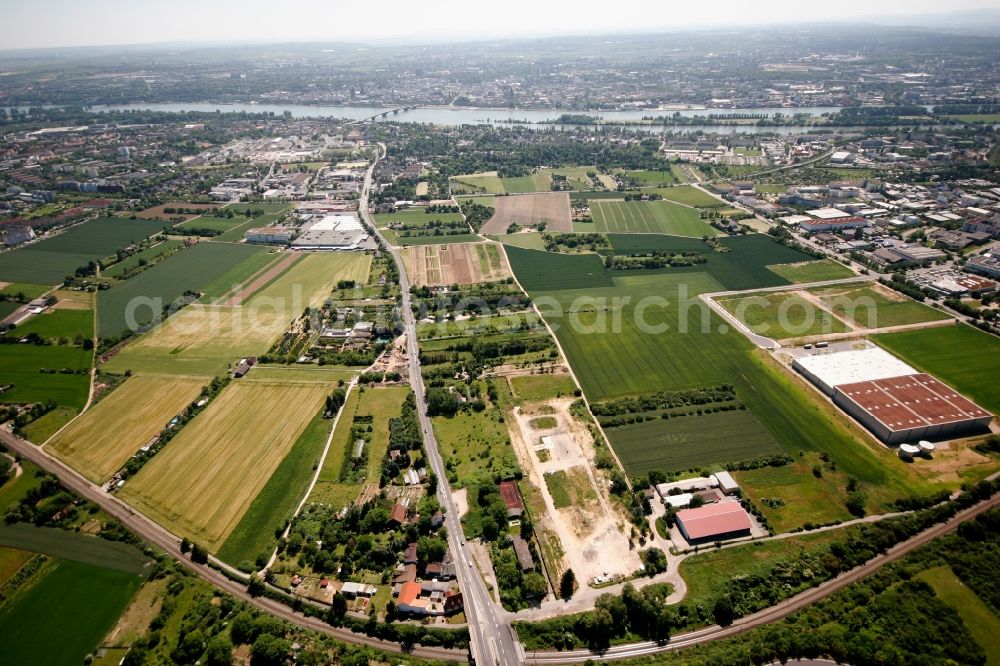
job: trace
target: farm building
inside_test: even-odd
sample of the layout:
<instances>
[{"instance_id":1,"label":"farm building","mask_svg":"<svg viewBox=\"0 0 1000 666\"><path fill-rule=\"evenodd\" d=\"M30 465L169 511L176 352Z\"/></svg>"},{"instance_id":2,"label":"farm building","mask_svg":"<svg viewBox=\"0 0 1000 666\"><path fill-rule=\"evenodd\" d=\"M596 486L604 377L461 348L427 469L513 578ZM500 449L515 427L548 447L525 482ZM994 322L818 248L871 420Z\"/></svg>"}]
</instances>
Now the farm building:
<instances>
[{"instance_id":1,"label":"farm building","mask_svg":"<svg viewBox=\"0 0 1000 666\"><path fill-rule=\"evenodd\" d=\"M515 481L511 480L507 480L499 483L499 492L507 508L507 513L509 518L519 518L523 513L524 507L520 492Z\"/></svg>"},{"instance_id":2,"label":"farm building","mask_svg":"<svg viewBox=\"0 0 1000 666\"><path fill-rule=\"evenodd\" d=\"M831 398L833 402L867 428L885 444L901 444L923 439L943 439L986 430L993 416L932 376L918 371L880 348L864 349L800 357L793 362L793 367Z\"/></svg>"},{"instance_id":3,"label":"farm building","mask_svg":"<svg viewBox=\"0 0 1000 666\"><path fill-rule=\"evenodd\" d=\"M697 508L680 510L676 515L676 522L683 536L692 544L751 536L751 519L740 503L735 501L726 501Z\"/></svg>"},{"instance_id":4,"label":"farm building","mask_svg":"<svg viewBox=\"0 0 1000 666\"><path fill-rule=\"evenodd\" d=\"M511 538L513 547L520 566L523 572L532 571L535 569L535 564L527 541L519 535L512 535Z\"/></svg>"}]
</instances>

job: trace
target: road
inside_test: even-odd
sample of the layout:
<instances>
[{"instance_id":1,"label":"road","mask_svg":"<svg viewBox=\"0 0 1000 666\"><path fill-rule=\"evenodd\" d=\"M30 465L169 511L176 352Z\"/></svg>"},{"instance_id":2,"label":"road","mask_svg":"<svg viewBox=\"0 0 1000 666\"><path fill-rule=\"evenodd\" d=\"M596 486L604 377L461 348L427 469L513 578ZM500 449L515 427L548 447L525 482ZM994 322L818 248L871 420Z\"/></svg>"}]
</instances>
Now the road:
<instances>
[{"instance_id":1,"label":"road","mask_svg":"<svg viewBox=\"0 0 1000 666\"><path fill-rule=\"evenodd\" d=\"M347 629L333 627L318 619L307 617L285 605L267 598L249 596L244 585L229 579L219 571L208 566L197 565L180 552L180 538L91 482L57 459L30 442L16 437L5 427L0 427L0 441L12 451L56 476L62 485L75 494L98 505L102 510L144 540L158 547L212 585L270 614L302 627L320 632L345 642L364 645L389 652L402 653L401 645L355 633ZM410 651L415 656L431 659L462 661L466 656L462 650L417 646Z\"/></svg>"},{"instance_id":2,"label":"road","mask_svg":"<svg viewBox=\"0 0 1000 666\"><path fill-rule=\"evenodd\" d=\"M427 415L425 392L420 369L415 317L412 312L409 281L399 252L379 232L368 210L369 195L373 174L379 160L385 156L386 146L379 143L379 155L367 171L360 199L359 209L364 221L382 242L397 266L401 291L401 307L406 339L410 381L415 397L429 463L438 480L438 498L444 510L449 544L456 562L457 577L462 593L471 642L472 656L477 664L484 665L514 666L521 663L520 649L505 613L494 603L478 570L467 552L463 530L447 479L447 475L430 420Z\"/></svg>"},{"instance_id":3,"label":"road","mask_svg":"<svg viewBox=\"0 0 1000 666\"><path fill-rule=\"evenodd\" d=\"M635 657L676 650L712 641L736 636L758 627L781 620L792 614L833 594L873 573L883 566L901 558L931 541L956 529L959 524L1000 505L1000 492L991 497L958 513L945 523L936 524L913 537L889 549L885 554L877 556L866 563L816 587L805 591L785 601L754 614L741 618L727 628L716 625L674 636L665 644L649 641L614 646L599 655L587 650L578 650L561 652L549 651L527 652L524 658L527 664L543 664L579 663L591 660L611 660Z\"/></svg>"}]
</instances>

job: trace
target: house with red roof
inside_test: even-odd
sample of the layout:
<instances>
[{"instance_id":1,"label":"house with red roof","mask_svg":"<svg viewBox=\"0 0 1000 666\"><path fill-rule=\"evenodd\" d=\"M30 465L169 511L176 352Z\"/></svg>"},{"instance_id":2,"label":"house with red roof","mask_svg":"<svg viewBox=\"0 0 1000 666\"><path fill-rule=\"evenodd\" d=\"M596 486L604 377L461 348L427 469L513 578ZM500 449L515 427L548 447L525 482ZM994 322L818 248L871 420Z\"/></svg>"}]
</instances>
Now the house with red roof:
<instances>
[{"instance_id":1,"label":"house with red roof","mask_svg":"<svg viewBox=\"0 0 1000 666\"><path fill-rule=\"evenodd\" d=\"M751 519L740 503L736 501L729 501L711 504L696 508L678 511L676 515L676 523L682 534L689 543L693 544L751 536Z\"/></svg>"}]
</instances>

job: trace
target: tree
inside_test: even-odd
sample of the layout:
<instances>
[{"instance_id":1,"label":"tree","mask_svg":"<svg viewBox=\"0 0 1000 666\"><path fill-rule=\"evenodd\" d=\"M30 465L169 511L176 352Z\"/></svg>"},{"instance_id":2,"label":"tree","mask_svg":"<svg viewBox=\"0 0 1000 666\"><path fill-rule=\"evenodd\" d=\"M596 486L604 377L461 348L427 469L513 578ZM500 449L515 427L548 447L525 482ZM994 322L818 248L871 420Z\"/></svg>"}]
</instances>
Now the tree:
<instances>
[{"instance_id":1,"label":"tree","mask_svg":"<svg viewBox=\"0 0 1000 666\"><path fill-rule=\"evenodd\" d=\"M339 626L343 619L346 615L348 608L347 600L345 596L339 592L336 592L331 601L331 607L329 613L328 622L335 626Z\"/></svg>"},{"instance_id":2,"label":"tree","mask_svg":"<svg viewBox=\"0 0 1000 666\"><path fill-rule=\"evenodd\" d=\"M208 561L208 552L206 548L198 544L193 544L191 548L191 561L200 564L206 564Z\"/></svg>"},{"instance_id":3,"label":"tree","mask_svg":"<svg viewBox=\"0 0 1000 666\"><path fill-rule=\"evenodd\" d=\"M271 634L265 633L259 636L254 642L251 649L251 662L252 666L281 666L284 662L290 650L290 645L288 641L277 637Z\"/></svg>"},{"instance_id":4,"label":"tree","mask_svg":"<svg viewBox=\"0 0 1000 666\"><path fill-rule=\"evenodd\" d=\"M250 595L255 597L263 595L265 591L264 581L256 574L251 574L249 580L247 590Z\"/></svg>"},{"instance_id":5,"label":"tree","mask_svg":"<svg viewBox=\"0 0 1000 666\"><path fill-rule=\"evenodd\" d=\"M208 666L231 666L232 662L232 654L233 646L229 638L224 634L219 634L209 641L206 649L205 662Z\"/></svg>"},{"instance_id":6,"label":"tree","mask_svg":"<svg viewBox=\"0 0 1000 666\"><path fill-rule=\"evenodd\" d=\"M651 576L661 573L667 570L667 559L663 551L653 546L643 553L643 559L646 569L647 574Z\"/></svg>"},{"instance_id":7,"label":"tree","mask_svg":"<svg viewBox=\"0 0 1000 666\"><path fill-rule=\"evenodd\" d=\"M718 598L713 608L713 616L717 624L724 627L731 625L734 619L735 614L731 600L728 596Z\"/></svg>"},{"instance_id":8,"label":"tree","mask_svg":"<svg viewBox=\"0 0 1000 666\"><path fill-rule=\"evenodd\" d=\"M178 663L183 664L194 663L200 656L205 648L205 641L203 632L199 629L195 629L187 633L180 639L177 646L172 655L173 659Z\"/></svg>"},{"instance_id":9,"label":"tree","mask_svg":"<svg viewBox=\"0 0 1000 666\"><path fill-rule=\"evenodd\" d=\"M537 572L532 571L524 575L521 586L522 591L526 597L537 599L543 599L547 592L547 585L545 579Z\"/></svg>"},{"instance_id":10,"label":"tree","mask_svg":"<svg viewBox=\"0 0 1000 666\"><path fill-rule=\"evenodd\" d=\"M180 541L180 552L185 554L189 552L191 547L190 541L185 537Z\"/></svg>"},{"instance_id":11,"label":"tree","mask_svg":"<svg viewBox=\"0 0 1000 666\"><path fill-rule=\"evenodd\" d=\"M560 583L560 596L565 600L569 600L572 596L575 590L576 582L575 575L572 569L567 569L562 576Z\"/></svg>"},{"instance_id":12,"label":"tree","mask_svg":"<svg viewBox=\"0 0 1000 666\"><path fill-rule=\"evenodd\" d=\"M244 644L251 643L255 636L255 629L253 617L249 611L243 611L236 615L230 623L230 635L234 643L239 644Z\"/></svg>"}]
</instances>

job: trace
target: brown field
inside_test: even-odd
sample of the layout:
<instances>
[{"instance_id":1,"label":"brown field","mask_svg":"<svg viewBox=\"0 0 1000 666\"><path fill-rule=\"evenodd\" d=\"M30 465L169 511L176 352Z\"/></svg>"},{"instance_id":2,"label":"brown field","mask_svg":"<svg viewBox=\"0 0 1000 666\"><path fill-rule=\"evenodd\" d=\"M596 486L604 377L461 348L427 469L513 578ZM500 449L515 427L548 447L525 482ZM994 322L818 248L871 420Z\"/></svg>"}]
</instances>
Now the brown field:
<instances>
[{"instance_id":1,"label":"brown field","mask_svg":"<svg viewBox=\"0 0 1000 666\"><path fill-rule=\"evenodd\" d=\"M89 292L66 290L57 290L51 294L58 299L52 309L61 310L88 310L93 308L93 294Z\"/></svg>"},{"instance_id":2,"label":"brown field","mask_svg":"<svg viewBox=\"0 0 1000 666\"><path fill-rule=\"evenodd\" d=\"M165 214L164 208L184 208L206 212L219 208L222 204L208 203L194 203L172 202L149 208L137 213L136 216L143 219L161 219L166 220L183 219L185 222L198 216L194 214Z\"/></svg>"},{"instance_id":3,"label":"brown field","mask_svg":"<svg viewBox=\"0 0 1000 666\"><path fill-rule=\"evenodd\" d=\"M497 244L485 243L414 246L404 248L402 252L405 268L414 286L437 286L457 284L471 284L501 280L512 275L505 254Z\"/></svg>"},{"instance_id":4,"label":"brown field","mask_svg":"<svg viewBox=\"0 0 1000 666\"><path fill-rule=\"evenodd\" d=\"M200 414L191 422L119 492L120 496L178 535L186 536L214 552L221 546L310 421L321 408L325 397L336 383L255 380L249 377L233 382Z\"/></svg>"},{"instance_id":5,"label":"brown field","mask_svg":"<svg viewBox=\"0 0 1000 666\"><path fill-rule=\"evenodd\" d=\"M209 379L180 376L137 375L132 377L63 430L46 447L92 481L99 483L105 481L125 463L134 453L162 429L173 416L195 399Z\"/></svg>"},{"instance_id":6,"label":"brown field","mask_svg":"<svg viewBox=\"0 0 1000 666\"><path fill-rule=\"evenodd\" d=\"M569 195L563 192L504 196L495 198L495 214L479 231L483 234L505 234L510 224L515 224L521 227L533 227L545 222L547 232L571 232L572 228Z\"/></svg>"},{"instance_id":7,"label":"brown field","mask_svg":"<svg viewBox=\"0 0 1000 666\"><path fill-rule=\"evenodd\" d=\"M302 255L287 253L276 262L270 264L263 270L256 275L237 293L231 296L223 305L230 306L238 306L278 276L298 260Z\"/></svg>"}]
</instances>

